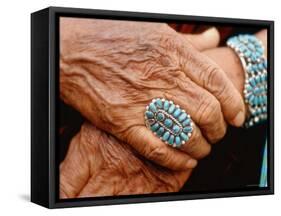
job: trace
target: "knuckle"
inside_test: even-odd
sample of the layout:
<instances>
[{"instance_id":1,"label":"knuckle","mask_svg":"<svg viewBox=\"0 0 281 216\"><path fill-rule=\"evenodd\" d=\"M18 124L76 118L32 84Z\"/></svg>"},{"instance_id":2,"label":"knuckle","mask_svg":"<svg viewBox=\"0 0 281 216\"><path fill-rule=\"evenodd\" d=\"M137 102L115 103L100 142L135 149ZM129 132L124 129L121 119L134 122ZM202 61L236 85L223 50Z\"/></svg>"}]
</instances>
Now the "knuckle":
<instances>
[{"instance_id":1,"label":"knuckle","mask_svg":"<svg viewBox=\"0 0 281 216\"><path fill-rule=\"evenodd\" d=\"M217 143L217 142L223 138L226 133L226 129L223 127L222 131L221 129L218 129L216 132L215 131L213 136L209 138L210 143L213 144ZM217 131L220 130L219 132Z\"/></svg>"},{"instance_id":2,"label":"knuckle","mask_svg":"<svg viewBox=\"0 0 281 216\"><path fill-rule=\"evenodd\" d=\"M226 89L226 82L225 84L223 73L222 73L220 68L215 65L209 65L205 71L203 72L202 73L203 86L207 88L208 89L219 98L224 92Z\"/></svg>"},{"instance_id":3,"label":"knuckle","mask_svg":"<svg viewBox=\"0 0 281 216\"><path fill-rule=\"evenodd\" d=\"M207 138L210 143L215 143L218 141L225 135L226 131L226 126L224 122L224 121L220 104L215 98L209 97L207 99L203 100L202 101L198 110L199 114L199 118L198 123L206 135Z\"/></svg>"},{"instance_id":4,"label":"knuckle","mask_svg":"<svg viewBox=\"0 0 281 216\"><path fill-rule=\"evenodd\" d=\"M211 96L206 97L208 98L203 98L200 105L198 110L199 116L198 124L203 127L206 125L213 125L217 122L216 121L220 120L221 112L222 112L221 109L220 104L216 99Z\"/></svg>"},{"instance_id":5,"label":"knuckle","mask_svg":"<svg viewBox=\"0 0 281 216\"><path fill-rule=\"evenodd\" d=\"M211 147L212 146L208 145L203 149L205 150L200 151L198 154L197 159L201 159L209 155L211 151Z\"/></svg>"},{"instance_id":6,"label":"knuckle","mask_svg":"<svg viewBox=\"0 0 281 216\"><path fill-rule=\"evenodd\" d=\"M167 153L167 148L166 150L165 146L161 145L159 146L153 147L147 155L147 157L149 160L161 162L162 161L164 161Z\"/></svg>"},{"instance_id":7,"label":"knuckle","mask_svg":"<svg viewBox=\"0 0 281 216\"><path fill-rule=\"evenodd\" d=\"M187 149L188 153L193 154L196 159L200 159L206 157L209 153L210 155L211 147L209 144L205 145L204 146L204 147L199 150L197 147L198 146L200 146L200 142L203 142L203 138L201 134L201 133L198 132L197 129L195 129L190 140L187 144ZM196 155L195 153L196 150Z\"/></svg>"},{"instance_id":8,"label":"knuckle","mask_svg":"<svg viewBox=\"0 0 281 216\"><path fill-rule=\"evenodd\" d=\"M203 82L203 85L210 88L210 87L219 86L219 85L221 81L221 75L220 70L217 66L211 65L209 65L204 72L201 73Z\"/></svg>"},{"instance_id":9,"label":"knuckle","mask_svg":"<svg viewBox=\"0 0 281 216\"><path fill-rule=\"evenodd\" d=\"M235 117L237 111L240 110L240 107L243 106L243 103L240 102L243 102L242 98L239 97L239 95L235 94L235 91L231 91L234 93L230 94L222 94L223 101L224 105L225 106L229 108L232 108L233 110L233 112L232 112Z\"/></svg>"},{"instance_id":10,"label":"knuckle","mask_svg":"<svg viewBox=\"0 0 281 216\"><path fill-rule=\"evenodd\" d=\"M200 136L197 130L197 127L193 132L191 138L187 143L186 145L187 145L186 147L189 153L193 153L196 148L196 146L200 141Z\"/></svg>"},{"instance_id":11,"label":"knuckle","mask_svg":"<svg viewBox=\"0 0 281 216\"><path fill-rule=\"evenodd\" d=\"M226 126L223 121L223 123L218 123L214 125L215 126L209 128L208 135L207 137L209 142L212 144L215 144L216 143L224 137L226 133Z\"/></svg>"},{"instance_id":12,"label":"knuckle","mask_svg":"<svg viewBox=\"0 0 281 216\"><path fill-rule=\"evenodd\" d=\"M212 142L212 144L216 143L224 137L226 133L226 127L225 125L221 127L218 127L220 126L214 128L214 132L212 137L209 140L211 144Z\"/></svg>"}]
</instances>

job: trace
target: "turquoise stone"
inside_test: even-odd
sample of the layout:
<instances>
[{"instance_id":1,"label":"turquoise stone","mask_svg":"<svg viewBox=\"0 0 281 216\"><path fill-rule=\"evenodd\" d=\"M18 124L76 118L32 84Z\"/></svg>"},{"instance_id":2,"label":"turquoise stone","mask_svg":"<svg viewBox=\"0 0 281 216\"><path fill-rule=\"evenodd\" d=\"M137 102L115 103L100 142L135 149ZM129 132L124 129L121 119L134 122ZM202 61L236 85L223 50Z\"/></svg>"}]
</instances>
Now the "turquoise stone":
<instances>
[{"instance_id":1,"label":"turquoise stone","mask_svg":"<svg viewBox=\"0 0 281 216\"><path fill-rule=\"evenodd\" d=\"M174 142L174 135L170 135L170 137L168 141L168 142L171 146Z\"/></svg>"},{"instance_id":2,"label":"turquoise stone","mask_svg":"<svg viewBox=\"0 0 281 216\"><path fill-rule=\"evenodd\" d=\"M182 123L183 127L184 127L190 124L191 122L190 118L187 119Z\"/></svg>"},{"instance_id":3,"label":"turquoise stone","mask_svg":"<svg viewBox=\"0 0 281 216\"><path fill-rule=\"evenodd\" d=\"M159 128L159 124L157 123L156 123L151 126L151 130L154 132Z\"/></svg>"},{"instance_id":4,"label":"turquoise stone","mask_svg":"<svg viewBox=\"0 0 281 216\"><path fill-rule=\"evenodd\" d=\"M251 43L249 45L248 43L249 50L250 48L253 52L255 49L255 45Z\"/></svg>"},{"instance_id":5,"label":"turquoise stone","mask_svg":"<svg viewBox=\"0 0 281 216\"><path fill-rule=\"evenodd\" d=\"M183 132L188 133L192 132L192 127L184 127L183 130Z\"/></svg>"},{"instance_id":6,"label":"turquoise stone","mask_svg":"<svg viewBox=\"0 0 281 216\"><path fill-rule=\"evenodd\" d=\"M253 70L256 71L257 71L258 68L256 64L255 64L253 65L252 66Z\"/></svg>"},{"instance_id":7,"label":"turquoise stone","mask_svg":"<svg viewBox=\"0 0 281 216\"><path fill-rule=\"evenodd\" d=\"M264 104L265 103L264 98L264 96L259 96L260 104Z\"/></svg>"},{"instance_id":8,"label":"turquoise stone","mask_svg":"<svg viewBox=\"0 0 281 216\"><path fill-rule=\"evenodd\" d=\"M252 73L255 71L253 70L252 66L248 66L247 70Z\"/></svg>"},{"instance_id":9,"label":"turquoise stone","mask_svg":"<svg viewBox=\"0 0 281 216\"><path fill-rule=\"evenodd\" d=\"M184 133L181 133L180 136L184 141L186 141L190 138Z\"/></svg>"},{"instance_id":10,"label":"turquoise stone","mask_svg":"<svg viewBox=\"0 0 281 216\"><path fill-rule=\"evenodd\" d=\"M252 53L251 56L252 61L256 61L257 59L257 55L254 53Z\"/></svg>"},{"instance_id":11,"label":"turquoise stone","mask_svg":"<svg viewBox=\"0 0 281 216\"><path fill-rule=\"evenodd\" d=\"M261 53L259 54L262 55L264 51L262 47L258 47L257 50L257 52Z\"/></svg>"},{"instance_id":12,"label":"turquoise stone","mask_svg":"<svg viewBox=\"0 0 281 216\"><path fill-rule=\"evenodd\" d=\"M263 98L263 103L266 104L267 104L267 96L262 96Z\"/></svg>"},{"instance_id":13,"label":"turquoise stone","mask_svg":"<svg viewBox=\"0 0 281 216\"><path fill-rule=\"evenodd\" d=\"M249 91L251 91L253 88L252 89L251 85L247 85L246 89Z\"/></svg>"},{"instance_id":14,"label":"turquoise stone","mask_svg":"<svg viewBox=\"0 0 281 216\"><path fill-rule=\"evenodd\" d=\"M150 111L146 111L145 113L146 117L150 119L154 117L154 114Z\"/></svg>"},{"instance_id":15,"label":"turquoise stone","mask_svg":"<svg viewBox=\"0 0 281 216\"><path fill-rule=\"evenodd\" d=\"M174 109L175 109L175 105L173 104L171 104L170 109L169 107L168 111L170 114L173 113Z\"/></svg>"},{"instance_id":16,"label":"turquoise stone","mask_svg":"<svg viewBox=\"0 0 281 216\"><path fill-rule=\"evenodd\" d=\"M259 88L257 87L256 86L253 90L253 92L254 94L258 94Z\"/></svg>"},{"instance_id":17,"label":"turquoise stone","mask_svg":"<svg viewBox=\"0 0 281 216\"><path fill-rule=\"evenodd\" d=\"M261 70L265 69L264 68L262 63L260 63L259 65L258 63L258 68Z\"/></svg>"},{"instance_id":18,"label":"turquoise stone","mask_svg":"<svg viewBox=\"0 0 281 216\"><path fill-rule=\"evenodd\" d=\"M183 121L187 118L187 114L186 113L182 113L178 118L178 119L181 123Z\"/></svg>"},{"instance_id":19,"label":"turquoise stone","mask_svg":"<svg viewBox=\"0 0 281 216\"><path fill-rule=\"evenodd\" d=\"M256 86L256 83L254 78L250 78L249 81L252 86Z\"/></svg>"},{"instance_id":20,"label":"turquoise stone","mask_svg":"<svg viewBox=\"0 0 281 216\"><path fill-rule=\"evenodd\" d=\"M164 105L164 109L166 112L169 108L169 101L165 100Z\"/></svg>"},{"instance_id":21,"label":"turquoise stone","mask_svg":"<svg viewBox=\"0 0 281 216\"><path fill-rule=\"evenodd\" d=\"M261 77L259 75L255 77L255 79L256 83L260 83L261 81Z\"/></svg>"},{"instance_id":22,"label":"turquoise stone","mask_svg":"<svg viewBox=\"0 0 281 216\"><path fill-rule=\"evenodd\" d=\"M176 136L175 141L175 142L178 147L181 143L181 140L179 136Z\"/></svg>"},{"instance_id":23,"label":"turquoise stone","mask_svg":"<svg viewBox=\"0 0 281 216\"><path fill-rule=\"evenodd\" d=\"M180 131L180 127L178 125L174 125L172 129L174 133L178 133Z\"/></svg>"},{"instance_id":24,"label":"turquoise stone","mask_svg":"<svg viewBox=\"0 0 281 216\"><path fill-rule=\"evenodd\" d=\"M159 121L163 121L165 117L163 113L158 113L157 116L157 120Z\"/></svg>"},{"instance_id":25,"label":"turquoise stone","mask_svg":"<svg viewBox=\"0 0 281 216\"><path fill-rule=\"evenodd\" d=\"M164 134L164 129L165 128L161 127L156 131L158 132L156 132L158 136L162 136L163 132Z\"/></svg>"},{"instance_id":26,"label":"turquoise stone","mask_svg":"<svg viewBox=\"0 0 281 216\"><path fill-rule=\"evenodd\" d=\"M249 103L252 104L253 104L255 97L254 95L250 95L248 101L249 99Z\"/></svg>"},{"instance_id":27,"label":"turquoise stone","mask_svg":"<svg viewBox=\"0 0 281 216\"><path fill-rule=\"evenodd\" d=\"M163 138L162 136L163 141L167 141L170 135L171 134L167 131L166 131L163 136Z\"/></svg>"},{"instance_id":28,"label":"turquoise stone","mask_svg":"<svg viewBox=\"0 0 281 216\"><path fill-rule=\"evenodd\" d=\"M166 120L165 118L164 125L169 128L170 127L171 127L173 123L172 120L167 118Z\"/></svg>"},{"instance_id":29,"label":"turquoise stone","mask_svg":"<svg viewBox=\"0 0 281 216\"><path fill-rule=\"evenodd\" d=\"M262 103L262 97L260 96L258 96L258 105L261 105Z\"/></svg>"},{"instance_id":30,"label":"turquoise stone","mask_svg":"<svg viewBox=\"0 0 281 216\"><path fill-rule=\"evenodd\" d=\"M250 57L251 55L251 51L250 50L246 50L244 53L245 57Z\"/></svg>"},{"instance_id":31,"label":"turquoise stone","mask_svg":"<svg viewBox=\"0 0 281 216\"><path fill-rule=\"evenodd\" d=\"M157 112L157 109L154 103L150 103L149 108L152 112Z\"/></svg>"},{"instance_id":32,"label":"turquoise stone","mask_svg":"<svg viewBox=\"0 0 281 216\"><path fill-rule=\"evenodd\" d=\"M181 111L182 110L178 108L174 111L173 116L176 118L180 115Z\"/></svg>"},{"instance_id":33,"label":"turquoise stone","mask_svg":"<svg viewBox=\"0 0 281 216\"><path fill-rule=\"evenodd\" d=\"M247 48L245 47L247 46L241 45L239 48L241 52L247 51L246 50Z\"/></svg>"},{"instance_id":34,"label":"turquoise stone","mask_svg":"<svg viewBox=\"0 0 281 216\"><path fill-rule=\"evenodd\" d=\"M261 94L262 90L263 92L262 88L256 87L256 89L255 87L253 91L254 93L255 94Z\"/></svg>"},{"instance_id":35,"label":"turquoise stone","mask_svg":"<svg viewBox=\"0 0 281 216\"><path fill-rule=\"evenodd\" d=\"M258 97L255 97L253 102L254 102L255 105L259 104L258 103Z\"/></svg>"},{"instance_id":36,"label":"turquoise stone","mask_svg":"<svg viewBox=\"0 0 281 216\"><path fill-rule=\"evenodd\" d=\"M156 102L156 106L161 109L163 106L162 100L161 99L157 99Z\"/></svg>"},{"instance_id":37,"label":"turquoise stone","mask_svg":"<svg viewBox=\"0 0 281 216\"><path fill-rule=\"evenodd\" d=\"M265 80L265 75L263 73L261 76L261 81L264 82Z\"/></svg>"}]
</instances>

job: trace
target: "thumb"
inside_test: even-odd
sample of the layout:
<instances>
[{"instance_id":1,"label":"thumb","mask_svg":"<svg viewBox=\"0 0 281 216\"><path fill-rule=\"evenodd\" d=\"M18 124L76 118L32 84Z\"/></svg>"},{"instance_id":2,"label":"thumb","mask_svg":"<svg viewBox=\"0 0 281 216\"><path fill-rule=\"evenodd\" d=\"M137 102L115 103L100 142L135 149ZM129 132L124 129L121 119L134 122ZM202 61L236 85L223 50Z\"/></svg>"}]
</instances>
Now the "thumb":
<instances>
[{"instance_id":1,"label":"thumb","mask_svg":"<svg viewBox=\"0 0 281 216\"><path fill-rule=\"evenodd\" d=\"M199 34L183 34L183 35L194 47L200 51L202 51L213 48L217 47L220 41L220 35L217 29L218 28L212 27L203 32Z\"/></svg>"}]
</instances>

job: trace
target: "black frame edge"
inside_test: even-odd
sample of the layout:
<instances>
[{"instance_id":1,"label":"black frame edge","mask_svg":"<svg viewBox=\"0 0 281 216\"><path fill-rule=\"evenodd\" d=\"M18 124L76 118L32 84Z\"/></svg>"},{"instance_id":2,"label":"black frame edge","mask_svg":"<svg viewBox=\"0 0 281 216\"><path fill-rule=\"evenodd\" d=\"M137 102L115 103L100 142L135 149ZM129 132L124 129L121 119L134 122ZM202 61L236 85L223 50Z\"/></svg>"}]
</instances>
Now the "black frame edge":
<instances>
[{"instance_id":1,"label":"black frame edge","mask_svg":"<svg viewBox=\"0 0 281 216\"><path fill-rule=\"evenodd\" d=\"M261 20L253 19L231 18L219 17L197 16L193 15L173 14L167 14L157 13L143 12L123 11L113 10L91 9L82 8L60 7L54 7L52 6L48 8L54 13L70 13L74 15L89 15L89 14L97 16L111 16L113 20L114 18L117 19L121 17L125 17L129 19L134 18L134 19L139 18L147 18L151 20L154 19L167 19L177 21L186 21L187 19L192 22L193 21L200 21L208 23L209 22L211 23L223 20L224 24L234 24L232 23L238 24L257 25L262 26L260 25L268 26L275 21L271 20Z\"/></svg>"},{"instance_id":2,"label":"black frame edge","mask_svg":"<svg viewBox=\"0 0 281 216\"><path fill-rule=\"evenodd\" d=\"M269 23L268 33L269 39L268 48L269 52L268 53L270 78L269 83L270 88L269 90L270 110L270 118L269 123L271 126L269 133L270 140L269 144L269 148L270 152L268 153L269 157L268 166L269 164L269 180L270 190L271 194L274 194L274 169L275 171L274 164L274 20Z\"/></svg>"},{"instance_id":3,"label":"black frame edge","mask_svg":"<svg viewBox=\"0 0 281 216\"><path fill-rule=\"evenodd\" d=\"M49 207L49 154L50 156L49 147L49 85L48 87L49 79L49 9L44 9L31 14L31 202L47 207Z\"/></svg>"}]
</instances>

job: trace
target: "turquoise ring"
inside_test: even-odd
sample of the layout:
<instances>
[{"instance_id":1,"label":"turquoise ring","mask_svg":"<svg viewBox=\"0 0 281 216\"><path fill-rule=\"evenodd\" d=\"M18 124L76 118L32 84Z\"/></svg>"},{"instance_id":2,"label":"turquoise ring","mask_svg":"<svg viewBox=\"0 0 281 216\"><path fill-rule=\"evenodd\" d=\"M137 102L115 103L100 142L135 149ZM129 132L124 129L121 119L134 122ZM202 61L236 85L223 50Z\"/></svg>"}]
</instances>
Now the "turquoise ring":
<instances>
[{"instance_id":1,"label":"turquoise ring","mask_svg":"<svg viewBox=\"0 0 281 216\"><path fill-rule=\"evenodd\" d=\"M146 127L150 129L154 134L167 144L173 147L177 147L178 148L185 144L190 138L192 134L193 130L193 122L189 114L187 114L185 110L180 108L180 106L173 103L173 101L170 101L163 98L157 98L152 100L152 101L146 108L145 115L145 123Z\"/></svg>"}]
</instances>

